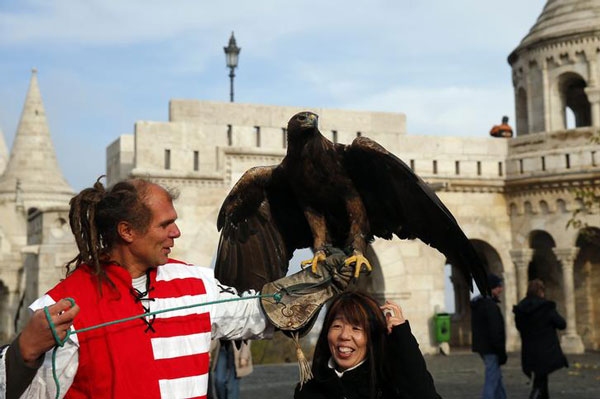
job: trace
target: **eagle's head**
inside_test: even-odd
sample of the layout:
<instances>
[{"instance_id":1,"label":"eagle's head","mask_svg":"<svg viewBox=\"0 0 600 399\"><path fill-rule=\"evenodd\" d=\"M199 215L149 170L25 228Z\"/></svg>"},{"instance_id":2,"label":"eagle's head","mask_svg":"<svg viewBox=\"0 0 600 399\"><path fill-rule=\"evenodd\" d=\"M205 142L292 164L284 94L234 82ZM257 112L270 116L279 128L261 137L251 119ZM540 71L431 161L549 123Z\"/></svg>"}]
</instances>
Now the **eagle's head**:
<instances>
[{"instance_id":1,"label":"eagle's head","mask_svg":"<svg viewBox=\"0 0 600 399\"><path fill-rule=\"evenodd\" d=\"M318 131L318 115L314 113L308 111L304 111L296 114L289 120L287 130L289 138L299 138L299 136L303 136L310 132Z\"/></svg>"}]
</instances>

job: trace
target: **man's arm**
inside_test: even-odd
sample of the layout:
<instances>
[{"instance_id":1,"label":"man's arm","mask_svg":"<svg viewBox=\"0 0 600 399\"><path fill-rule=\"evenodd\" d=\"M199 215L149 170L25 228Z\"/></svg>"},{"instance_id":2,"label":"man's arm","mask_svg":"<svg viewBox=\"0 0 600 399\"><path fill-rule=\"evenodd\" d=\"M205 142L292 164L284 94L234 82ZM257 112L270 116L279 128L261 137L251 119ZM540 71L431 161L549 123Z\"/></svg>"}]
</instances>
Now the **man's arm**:
<instances>
[{"instance_id":1,"label":"man's arm","mask_svg":"<svg viewBox=\"0 0 600 399\"><path fill-rule=\"evenodd\" d=\"M46 374L46 379L52 381L51 371L52 363L47 361L50 370L43 370L44 355L57 344L43 309L37 309L23 330L9 346L0 352L2 359L0 359L0 399L17 399L34 384L34 380L39 373ZM47 307L56 333L60 340L65 339L67 330L71 327L73 319L79 311L78 305L72 306L68 300L62 300ZM32 392L28 397L37 398L45 397L39 387L33 387ZM57 360L56 368L60 366L61 362ZM77 352L77 346L71 350ZM68 358L73 359L72 352ZM70 380L65 386L70 385ZM46 296L42 298L50 298Z\"/></svg>"},{"instance_id":2,"label":"man's arm","mask_svg":"<svg viewBox=\"0 0 600 399\"><path fill-rule=\"evenodd\" d=\"M2 357L4 362L6 387L6 399L19 398L31 383L43 361L43 355L34 360L33 362L24 360L19 343L21 335L19 335L4 352Z\"/></svg>"},{"instance_id":3,"label":"man's arm","mask_svg":"<svg viewBox=\"0 0 600 399\"><path fill-rule=\"evenodd\" d=\"M235 288L223 285L214 279L215 289L217 292L217 299L225 301L214 306L211 311L212 339L225 339L229 340L246 339L258 339L269 338L273 335L274 328L268 321L263 311L258 297L259 293L252 291L246 291L239 295ZM251 297L250 299L242 299Z\"/></svg>"}]
</instances>

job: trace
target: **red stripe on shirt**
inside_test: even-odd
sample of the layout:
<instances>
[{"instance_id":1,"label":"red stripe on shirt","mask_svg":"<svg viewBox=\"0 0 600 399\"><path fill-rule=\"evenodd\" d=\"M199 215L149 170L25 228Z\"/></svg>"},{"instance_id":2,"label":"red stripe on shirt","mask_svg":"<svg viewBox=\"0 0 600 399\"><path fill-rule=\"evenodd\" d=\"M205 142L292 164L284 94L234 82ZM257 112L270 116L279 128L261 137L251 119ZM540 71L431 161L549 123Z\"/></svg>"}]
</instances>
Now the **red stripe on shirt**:
<instances>
[{"instance_id":1,"label":"red stripe on shirt","mask_svg":"<svg viewBox=\"0 0 600 399\"><path fill-rule=\"evenodd\" d=\"M208 313L204 313L202 314L195 314L183 316L167 318L156 318L152 324L155 331L152 337L157 337L164 338L178 336L182 336L208 332L211 332L211 327L210 318Z\"/></svg>"},{"instance_id":2,"label":"red stripe on shirt","mask_svg":"<svg viewBox=\"0 0 600 399\"><path fill-rule=\"evenodd\" d=\"M173 358L161 359L156 360L156 364L158 369L159 379L176 379L180 378L206 374L209 372L209 353L202 353L200 354L192 355ZM193 369L194 372L190 373Z\"/></svg>"},{"instance_id":3,"label":"red stripe on shirt","mask_svg":"<svg viewBox=\"0 0 600 399\"><path fill-rule=\"evenodd\" d=\"M151 291L149 296L157 298L167 298L184 296L189 295L193 295L191 296L206 294L206 289L203 281L198 278L181 278L183 279L178 279L166 281L163 280L159 281L153 281L151 284L155 291ZM160 294L155 293L156 290Z\"/></svg>"}]
</instances>

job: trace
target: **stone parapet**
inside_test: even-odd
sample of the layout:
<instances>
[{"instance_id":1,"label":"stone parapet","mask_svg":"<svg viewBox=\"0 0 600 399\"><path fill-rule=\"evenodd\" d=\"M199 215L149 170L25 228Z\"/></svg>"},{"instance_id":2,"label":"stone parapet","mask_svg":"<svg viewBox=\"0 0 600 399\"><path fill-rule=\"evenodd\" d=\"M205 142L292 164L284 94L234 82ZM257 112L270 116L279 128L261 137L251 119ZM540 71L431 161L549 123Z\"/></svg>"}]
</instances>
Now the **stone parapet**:
<instances>
[{"instance_id":1,"label":"stone parapet","mask_svg":"<svg viewBox=\"0 0 600 399\"><path fill-rule=\"evenodd\" d=\"M540 133L523 136L512 139L508 145L508 156L506 162L506 179L508 187L529 186L533 184L541 185L545 183L552 185L555 181L563 185L570 181L600 180L600 145L594 143L592 139L597 136L597 129L588 127L547 133Z\"/></svg>"}]
</instances>

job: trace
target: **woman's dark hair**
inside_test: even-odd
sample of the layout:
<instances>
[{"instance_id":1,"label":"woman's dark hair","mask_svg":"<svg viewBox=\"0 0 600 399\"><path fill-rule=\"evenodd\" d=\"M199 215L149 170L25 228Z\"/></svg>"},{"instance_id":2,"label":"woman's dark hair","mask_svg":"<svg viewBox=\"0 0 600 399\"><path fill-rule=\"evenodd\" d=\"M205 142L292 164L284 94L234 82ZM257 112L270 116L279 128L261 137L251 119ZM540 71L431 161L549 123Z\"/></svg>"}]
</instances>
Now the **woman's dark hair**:
<instances>
[{"instance_id":1,"label":"woman's dark hair","mask_svg":"<svg viewBox=\"0 0 600 399\"><path fill-rule=\"evenodd\" d=\"M74 263L76 268L83 263L91 267L95 275L102 281L106 276L103 264L109 261L109 253L120 238L117 231L118 224L124 221L130 223L134 229L143 232L148 228L152 218L152 213L146 204L150 186L155 184L143 179L132 179L119 182L107 190L100 181L102 175L92 187L83 190L70 200L69 222L80 254L66 264L67 274L71 273L70 267ZM175 196L167 191L172 200Z\"/></svg>"},{"instance_id":2,"label":"woman's dark hair","mask_svg":"<svg viewBox=\"0 0 600 399\"><path fill-rule=\"evenodd\" d=\"M544 294L545 290L545 286L542 280L538 279L535 279L528 282L527 296L531 296L542 297Z\"/></svg>"},{"instance_id":3,"label":"woman's dark hair","mask_svg":"<svg viewBox=\"0 0 600 399\"><path fill-rule=\"evenodd\" d=\"M343 316L349 323L362 327L366 335L367 345L366 365L369 369L370 398L376 398L377 388L387 381L387 372L384 368L385 342L387 334L387 326L385 318L379 304L371 295L358 290L344 292L333 299L329 305L322 328L315 349L312 367L312 372L317 379L324 374L328 367L328 362L332 355L329 348L327 336L329 329L336 317Z\"/></svg>"}]
</instances>

